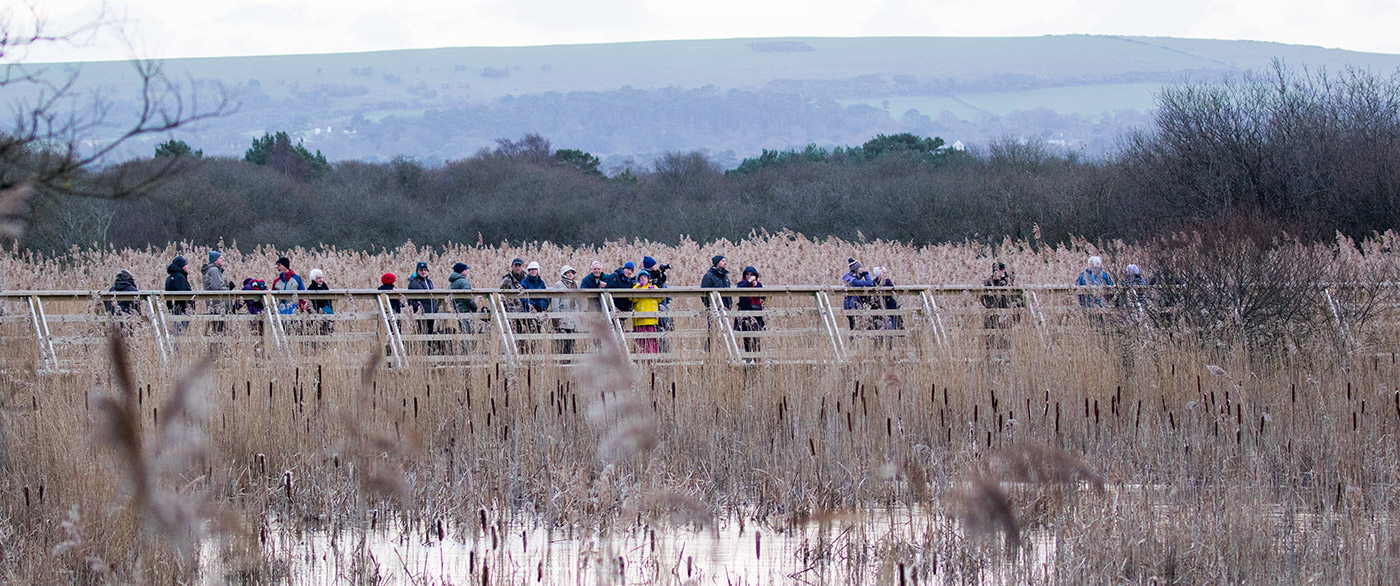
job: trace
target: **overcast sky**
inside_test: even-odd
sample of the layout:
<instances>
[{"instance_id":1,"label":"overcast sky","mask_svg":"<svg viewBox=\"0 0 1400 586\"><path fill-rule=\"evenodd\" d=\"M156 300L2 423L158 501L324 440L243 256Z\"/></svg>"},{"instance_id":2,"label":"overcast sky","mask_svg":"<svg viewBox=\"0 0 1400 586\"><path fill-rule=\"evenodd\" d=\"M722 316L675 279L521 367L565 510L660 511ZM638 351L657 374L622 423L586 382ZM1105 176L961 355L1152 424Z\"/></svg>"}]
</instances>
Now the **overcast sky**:
<instances>
[{"instance_id":1,"label":"overcast sky","mask_svg":"<svg viewBox=\"0 0 1400 586\"><path fill-rule=\"evenodd\" d=\"M123 21L139 56L159 58L341 52L409 48L540 45L670 39L796 36L1032 36L1075 33L1259 40L1386 53L1400 53L1400 2L1389 0L953 0L711 0L702 3L671 0L479 0L422 1L408 0L295 0L276 2L253 0L107 0L109 18ZM93 20L103 2L98 0L0 0L12 13L11 27L22 26L33 4L54 33ZM127 59L133 52L106 36L78 46L45 47L22 56L28 61Z\"/></svg>"}]
</instances>

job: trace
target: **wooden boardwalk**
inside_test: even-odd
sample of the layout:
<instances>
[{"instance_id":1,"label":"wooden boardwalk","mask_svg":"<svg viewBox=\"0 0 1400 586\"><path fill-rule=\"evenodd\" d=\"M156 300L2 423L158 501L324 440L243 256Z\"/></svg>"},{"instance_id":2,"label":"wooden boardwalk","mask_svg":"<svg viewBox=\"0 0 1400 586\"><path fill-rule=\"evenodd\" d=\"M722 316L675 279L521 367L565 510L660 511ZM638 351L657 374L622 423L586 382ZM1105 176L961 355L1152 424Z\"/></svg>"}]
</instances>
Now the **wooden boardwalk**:
<instances>
[{"instance_id":1,"label":"wooden boardwalk","mask_svg":"<svg viewBox=\"0 0 1400 586\"><path fill-rule=\"evenodd\" d=\"M809 286L711 290L690 287L655 290L414 291L336 290L321 292L199 292L11 291L0 293L0 335L6 345L23 344L43 371L65 371L99 353L113 323L127 332L134 348L165 362L218 341L275 359L295 361L334 350L367 354L382 351L391 366L460 366L545 363L572 364L612 343L633 362L832 363L872 360L918 361L952 356L954 348L997 348L1011 335L1036 335L1046 344L1068 328L1082 329L1085 317L1112 314L1119 323L1148 325L1148 315L1134 290L1096 290L1059 286L979 287L917 286L871 289ZM562 297L574 299L583 312L524 312L524 301L548 299L552 309ZM644 314L628 311L631 298L664 296L663 312ZM764 298L763 311L738 311L737 297L755 294ZM631 322L640 317L662 318L658 332L635 332ZM1087 293L1111 299L1103 308L1083 308L1076 296ZM481 309L475 313L455 313L452 305L466 293ZM310 301L331 301L334 314L276 308L307 308ZM193 309L183 315L171 310L170 303L192 301ZM128 301L133 311L113 315L106 307ZM245 309L247 302L261 302L268 310L252 315ZM421 312L416 302L437 301L438 312ZM762 319L762 330L744 329ZM213 309L234 306L231 312Z\"/></svg>"}]
</instances>

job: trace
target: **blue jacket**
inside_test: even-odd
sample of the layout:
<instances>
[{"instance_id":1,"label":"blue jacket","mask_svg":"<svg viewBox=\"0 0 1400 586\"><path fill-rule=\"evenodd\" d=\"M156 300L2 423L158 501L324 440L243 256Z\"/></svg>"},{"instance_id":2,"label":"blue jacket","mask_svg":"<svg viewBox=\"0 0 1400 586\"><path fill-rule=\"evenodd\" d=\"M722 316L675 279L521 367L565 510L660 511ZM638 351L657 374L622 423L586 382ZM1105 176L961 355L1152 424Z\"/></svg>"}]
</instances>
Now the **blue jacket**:
<instances>
[{"instance_id":1,"label":"blue jacket","mask_svg":"<svg viewBox=\"0 0 1400 586\"><path fill-rule=\"evenodd\" d=\"M1114 283L1108 273L1100 269L1096 272L1092 269L1087 269L1077 277L1075 285L1082 287L1113 287ZM1080 294L1077 296L1079 302L1082 307L1103 307L1103 299L1099 295L1087 294Z\"/></svg>"},{"instance_id":2,"label":"blue jacket","mask_svg":"<svg viewBox=\"0 0 1400 586\"><path fill-rule=\"evenodd\" d=\"M547 285L541 277L537 276L527 276L521 280L522 288L528 290L541 290L548 289ZM550 298L531 298L526 301L530 311L539 312L546 312L549 310Z\"/></svg>"},{"instance_id":3,"label":"blue jacket","mask_svg":"<svg viewBox=\"0 0 1400 586\"><path fill-rule=\"evenodd\" d=\"M632 289L636 283L635 277L630 278L623 275L623 268L620 268L612 273L607 275L604 280L607 288L626 289ZM618 311L632 311L632 304L631 298L618 297L614 297L614 304Z\"/></svg>"},{"instance_id":4,"label":"blue jacket","mask_svg":"<svg viewBox=\"0 0 1400 586\"><path fill-rule=\"evenodd\" d=\"M868 273L864 271L858 274L848 272L843 275L843 281L847 287L874 287L875 285ZM871 304L871 298L868 296L861 296L849 295L844 298L843 305L843 309L847 310L851 310L868 308Z\"/></svg>"}]
</instances>

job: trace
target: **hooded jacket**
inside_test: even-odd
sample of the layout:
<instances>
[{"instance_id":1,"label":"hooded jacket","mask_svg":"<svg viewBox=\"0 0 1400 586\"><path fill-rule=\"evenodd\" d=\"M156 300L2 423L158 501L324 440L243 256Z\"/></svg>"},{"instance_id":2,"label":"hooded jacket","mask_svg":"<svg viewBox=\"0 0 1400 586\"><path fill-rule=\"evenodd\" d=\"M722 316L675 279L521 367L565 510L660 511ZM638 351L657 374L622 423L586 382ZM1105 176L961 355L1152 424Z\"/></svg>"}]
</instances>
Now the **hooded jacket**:
<instances>
[{"instance_id":1,"label":"hooded jacket","mask_svg":"<svg viewBox=\"0 0 1400 586\"><path fill-rule=\"evenodd\" d=\"M655 297L637 297L632 299L632 311L638 313L651 313L658 312L661 300L661 298ZM657 326L659 321L657 317L644 317L638 316L633 318L633 326ZM649 282L647 285L635 284L632 289L647 290L657 289L656 285Z\"/></svg>"},{"instance_id":2,"label":"hooded jacket","mask_svg":"<svg viewBox=\"0 0 1400 586\"><path fill-rule=\"evenodd\" d=\"M565 296L557 299L555 303L555 311L562 312L576 312L581 310L580 304L578 299L571 297ZM577 329L577 324L575 320L571 318L558 318L555 324L556 329L567 331L573 331ZM576 280L567 280L562 278L552 286L553 289L574 290L579 288Z\"/></svg>"},{"instance_id":3,"label":"hooded jacket","mask_svg":"<svg viewBox=\"0 0 1400 586\"><path fill-rule=\"evenodd\" d=\"M164 291L177 292L183 292L192 291L188 278L185 259L177 256L167 268L167 276L164 287ZM171 301L166 303L170 311L177 314L184 314L190 309L193 303L192 301Z\"/></svg>"},{"instance_id":4,"label":"hooded jacket","mask_svg":"<svg viewBox=\"0 0 1400 586\"><path fill-rule=\"evenodd\" d=\"M115 292L134 292L139 290L135 283L134 278L128 271L122 270L116 275L113 286L108 290ZM138 312L138 302L132 299L104 303L105 307L109 314L129 314Z\"/></svg>"},{"instance_id":5,"label":"hooded jacket","mask_svg":"<svg viewBox=\"0 0 1400 586\"><path fill-rule=\"evenodd\" d=\"M738 303L740 311L758 311L763 310L763 298L758 296L751 296L747 297L739 297ZM740 281L737 287L742 288L762 288L763 286L760 280L752 284L746 279Z\"/></svg>"}]
</instances>

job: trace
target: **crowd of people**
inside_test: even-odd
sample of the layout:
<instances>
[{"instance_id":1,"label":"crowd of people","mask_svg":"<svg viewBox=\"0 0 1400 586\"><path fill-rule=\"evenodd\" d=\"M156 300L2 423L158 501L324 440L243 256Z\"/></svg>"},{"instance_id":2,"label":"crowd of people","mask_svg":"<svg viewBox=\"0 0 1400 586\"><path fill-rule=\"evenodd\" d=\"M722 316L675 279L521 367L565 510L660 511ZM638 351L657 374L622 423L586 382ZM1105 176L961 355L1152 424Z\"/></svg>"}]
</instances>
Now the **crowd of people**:
<instances>
[{"instance_id":1,"label":"crowd of people","mask_svg":"<svg viewBox=\"0 0 1400 586\"><path fill-rule=\"evenodd\" d=\"M529 291L618 289L648 291L668 288L670 266L645 255L640 268L630 260L608 273L602 261L593 261L581 280L572 265L561 266L552 285L546 281L539 262L513 258L497 288L522 294L503 301L505 311L516 315L511 324L516 334L575 333L580 329L579 319L569 313L602 310L600 296L581 301L572 295L530 295ZM896 287L891 270L877 266L867 271L859 260L848 257L842 283L853 291L842 299L850 330L904 330L898 296L877 291ZM245 278L239 288L229 277L222 252L212 249L200 270L202 291L329 291L331 287L322 269L309 270L310 285L297 273L288 257L276 259L272 283L253 277ZM660 294L616 296L612 304L618 311L630 313L638 353L658 353L670 351L664 334L674 326L667 314L671 299ZM743 334L766 330L763 295L736 291L734 296L718 296L726 311L739 310L733 326L740 335L745 353L761 352L761 337ZM470 294L469 265L457 261L447 279L451 312L463 315L455 321L459 333L477 333L480 329L479 313L488 309ZM1075 281L1078 303L1085 308L1104 307L1106 289L1116 286L1099 256L1092 256ZM759 269L745 266L736 285L731 282L727 257L715 254L697 286L706 289L762 289ZM438 327L439 300L431 297L411 296L407 302L419 334L434 334ZM335 315L332 299L283 299L272 309L283 315ZM257 316L268 309L258 297L240 300L212 300L205 302L207 314L224 315L244 312ZM168 265L165 292L192 292L187 258L177 255ZM406 288L415 291L437 291L428 263L419 261L408 278ZM987 292L980 300L987 309L1009 309L1023 305L1021 297L1003 292ZM1003 263L993 262L990 276L982 283L988 287L1011 287L1014 279ZM119 271L110 292L139 291L130 271ZM136 301L120 300L105 304L111 314L128 314L140 311ZM169 300L166 307L174 315L188 315L196 310L193 300ZM333 332L332 320L317 320L297 325L304 331L326 334ZM984 326L989 329L1006 328L1011 323L1005 312L988 312ZM1147 285L1137 264L1126 266L1123 285ZM574 336L561 336L554 340L556 353L574 353L576 345ZM383 273L378 290L395 291L398 278L394 273ZM210 319L205 333L216 334L225 331L225 322ZM403 302L396 296L389 296L389 309L396 314L403 313ZM176 321L176 332L186 331L187 322ZM527 352L534 346L522 339L520 349ZM707 309L712 305L710 296L700 298ZM262 322L253 325L261 334Z\"/></svg>"}]
</instances>

